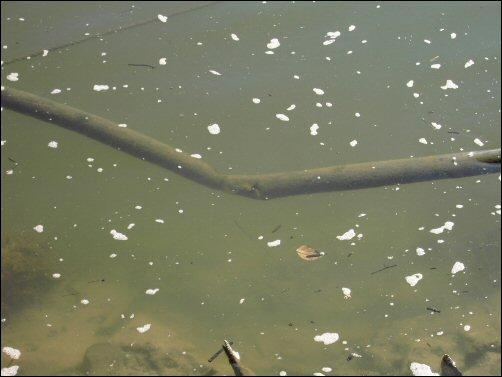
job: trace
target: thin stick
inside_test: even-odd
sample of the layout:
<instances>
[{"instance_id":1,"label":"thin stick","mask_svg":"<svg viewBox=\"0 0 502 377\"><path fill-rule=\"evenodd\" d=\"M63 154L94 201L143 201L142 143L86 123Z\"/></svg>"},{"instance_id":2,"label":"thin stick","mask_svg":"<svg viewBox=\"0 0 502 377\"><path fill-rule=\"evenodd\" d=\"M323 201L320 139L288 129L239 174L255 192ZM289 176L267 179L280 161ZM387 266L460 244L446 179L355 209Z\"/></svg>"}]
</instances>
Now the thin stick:
<instances>
[{"instance_id":1,"label":"thin stick","mask_svg":"<svg viewBox=\"0 0 502 377\"><path fill-rule=\"evenodd\" d=\"M391 268L399 266L396 264L393 265L384 267L376 271L371 272L371 276L372 275L385 270Z\"/></svg>"}]
</instances>

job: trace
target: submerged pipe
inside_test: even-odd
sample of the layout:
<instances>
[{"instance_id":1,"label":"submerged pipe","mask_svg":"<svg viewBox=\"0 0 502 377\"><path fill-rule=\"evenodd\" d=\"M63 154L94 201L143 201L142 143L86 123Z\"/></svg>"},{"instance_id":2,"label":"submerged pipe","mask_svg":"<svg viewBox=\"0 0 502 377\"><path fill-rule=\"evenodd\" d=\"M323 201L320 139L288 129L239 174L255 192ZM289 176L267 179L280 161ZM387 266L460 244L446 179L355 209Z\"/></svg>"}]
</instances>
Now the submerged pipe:
<instances>
[{"instance_id":1,"label":"submerged pipe","mask_svg":"<svg viewBox=\"0 0 502 377\"><path fill-rule=\"evenodd\" d=\"M497 149L393 160L361 163L278 173L247 175L230 175L220 173L210 165L175 149L155 139L128 128L121 128L113 121L20 90L4 87L1 92L2 107L7 108L65 128L79 133L125 152L163 167L194 181L209 187L256 199L269 199L293 195L342 190L348 190L442 179L456 178L500 172L501 150Z\"/></svg>"}]
</instances>

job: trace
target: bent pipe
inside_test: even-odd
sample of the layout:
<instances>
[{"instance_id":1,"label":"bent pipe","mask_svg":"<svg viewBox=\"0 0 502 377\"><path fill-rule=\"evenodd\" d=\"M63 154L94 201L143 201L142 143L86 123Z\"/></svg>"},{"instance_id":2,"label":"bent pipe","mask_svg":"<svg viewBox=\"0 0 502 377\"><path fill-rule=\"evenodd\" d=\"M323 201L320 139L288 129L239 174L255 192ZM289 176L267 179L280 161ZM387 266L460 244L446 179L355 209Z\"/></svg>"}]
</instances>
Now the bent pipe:
<instances>
[{"instance_id":1,"label":"bent pipe","mask_svg":"<svg viewBox=\"0 0 502 377\"><path fill-rule=\"evenodd\" d=\"M383 161L369 162L270 174L238 175L222 174L207 163L176 150L168 145L131 129L118 127L117 123L99 116L16 89L4 87L1 92L2 106L6 108L79 133L137 157L158 165L208 187L256 199L270 199L292 195L307 194L321 192L357 189L442 179L456 178L501 172L501 149L497 149Z\"/></svg>"}]
</instances>

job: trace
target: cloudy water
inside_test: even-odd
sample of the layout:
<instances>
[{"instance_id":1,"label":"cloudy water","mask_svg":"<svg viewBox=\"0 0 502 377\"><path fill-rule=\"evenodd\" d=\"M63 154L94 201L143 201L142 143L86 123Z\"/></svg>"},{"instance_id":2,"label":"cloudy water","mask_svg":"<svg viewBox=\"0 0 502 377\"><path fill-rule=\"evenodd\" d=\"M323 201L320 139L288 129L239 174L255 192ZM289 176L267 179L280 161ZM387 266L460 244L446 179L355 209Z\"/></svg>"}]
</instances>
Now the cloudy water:
<instances>
[{"instance_id":1,"label":"cloudy water","mask_svg":"<svg viewBox=\"0 0 502 377\"><path fill-rule=\"evenodd\" d=\"M233 374L224 354L211 363L206 360L220 348L224 339L232 340L244 366L261 375L410 375L420 364L438 374L442 354L449 354L464 374L501 374L500 333L500 173L427 182L257 200L211 188L80 134L3 107L1 112L2 374L34 375L137 374ZM346 164L500 148L500 4L495 2L358 2L57 2L2 2L2 88L15 88L112 120L122 127L148 135L229 175L282 172ZM300 257L296 249L305 244L318 251L310 261Z\"/></svg>"}]
</instances>

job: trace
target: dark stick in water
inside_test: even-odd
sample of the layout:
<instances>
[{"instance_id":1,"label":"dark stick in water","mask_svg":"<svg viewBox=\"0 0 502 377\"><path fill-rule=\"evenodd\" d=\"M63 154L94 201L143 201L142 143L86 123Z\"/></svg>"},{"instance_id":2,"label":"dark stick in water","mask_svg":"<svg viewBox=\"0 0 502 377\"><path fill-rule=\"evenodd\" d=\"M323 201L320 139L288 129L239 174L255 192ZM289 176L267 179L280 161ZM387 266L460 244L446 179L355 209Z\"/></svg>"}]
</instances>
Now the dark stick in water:
<instances>
[{"instance_id":1,"label":"dark stick in water","mask_svg":"<svg viewBox=\"0 0 502 377\"><path fill-rule=\"evenodd\" d=\"M224 349L222 346L218 351L209 358L208 361L210 363L216 359L224 350ZM231 341L229 341L229 345L233 345L233 342Z\"/></svg>"},{"instance_id":2,"label":"dark stick in water","mask_svg":"<svg viewBox=\"0 0 502 377\"><path fill-rule=\"evenodd\" d=\"M395 264L393 265L384 267L378 270L371 273L371 275L372 275L385 270L390 268L397 267L397 264Z\"/></svg>"},{"instance_id":3,"label":"dark stick in water","mask_svg":"<svg viewBox=\"0 0 502 377\"><path fill-rule=\"evenodd\" d=\"M278 231L282 226L282 224L280 224L274 228L271 233L274 233Z\"/></svg>"},{"instance_id":4,"label":"dark stick in water","mask_svg":"<svg viewBox=\"0 0 502 377\"><path fill-rule=\"evenodd\" d=\"M147 64L137 64L129 63L128 66L141 67L147 67L152 69L156 68L154 66Z\"/></svg>"}]
</instances>

